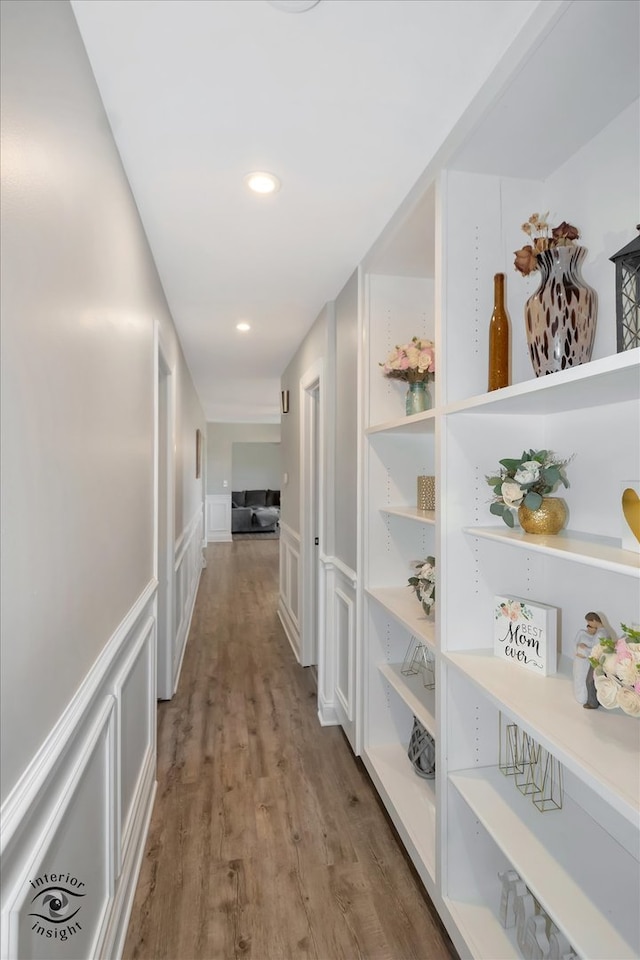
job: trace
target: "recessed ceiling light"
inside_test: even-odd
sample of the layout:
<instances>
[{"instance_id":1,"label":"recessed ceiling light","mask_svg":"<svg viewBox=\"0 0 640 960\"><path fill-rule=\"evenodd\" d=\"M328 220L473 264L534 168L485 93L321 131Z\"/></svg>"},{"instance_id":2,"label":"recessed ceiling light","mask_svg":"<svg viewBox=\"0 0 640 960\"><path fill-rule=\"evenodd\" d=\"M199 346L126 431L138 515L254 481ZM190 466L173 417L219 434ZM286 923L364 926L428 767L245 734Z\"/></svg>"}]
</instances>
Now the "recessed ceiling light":
<instances>
[{"instance_id":1,"label":"recessed ceiling light","mask_svg":"<svg viewBox=\"0 0 640 960\"><path fill-rule=\"evenodd\" d=\"M294 13L306 12L317 4L320 0L268 0L268 3L275 8L283 12Z\"/></svg>"},{"instance_id":2,"label":"recessed ceiling light","mask_svg":"<svg viewBox=\"0 0 640 960\"><path fill-rule=\"evenodd\" d=\"M278 178L270 173L262 171L256 171L246 175L244 181L248 188L253 192L263 195L274 193L280 189L280 182Z\"/></svg>"},{"instance_id":3,"label":"recessed ceiling light","mask_svg":"<svg viewBox=\"0 0 640 960\"><path fill-rule=\"evenodd\" d=\"M240 322L236 325L236 329L241 332L246 332L250 330L251 328L249 323L245 322Z\"/></svg>"}]
</instances>

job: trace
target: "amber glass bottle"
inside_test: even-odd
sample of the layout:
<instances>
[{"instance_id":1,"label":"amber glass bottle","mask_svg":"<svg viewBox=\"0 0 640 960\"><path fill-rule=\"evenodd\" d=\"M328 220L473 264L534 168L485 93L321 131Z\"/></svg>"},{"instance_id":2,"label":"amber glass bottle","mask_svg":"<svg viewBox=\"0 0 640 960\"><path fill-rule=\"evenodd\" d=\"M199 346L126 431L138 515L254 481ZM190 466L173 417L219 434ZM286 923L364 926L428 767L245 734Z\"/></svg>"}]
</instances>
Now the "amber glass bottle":
<instances>
[{"instance_id":1,"label":"amber glass bottle","mask_svg":"<svg viewBox=\"0 0 640 960\"><path fill-rule=\"evenodd\" d=\"M499 273L494 276L494 308L490 322L489 333L489 351L488 392L510 385L510 322L505 308L504 295L504 274Z\"/></svg>"}]
</instances>

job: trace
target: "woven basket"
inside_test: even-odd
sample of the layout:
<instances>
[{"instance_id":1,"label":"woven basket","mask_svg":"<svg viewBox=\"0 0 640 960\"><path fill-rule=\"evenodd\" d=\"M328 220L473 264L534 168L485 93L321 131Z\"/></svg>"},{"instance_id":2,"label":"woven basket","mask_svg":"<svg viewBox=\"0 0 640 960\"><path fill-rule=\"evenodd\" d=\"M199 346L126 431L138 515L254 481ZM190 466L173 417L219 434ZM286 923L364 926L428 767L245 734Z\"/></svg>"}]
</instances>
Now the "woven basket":
<instances>
[{"instance_id":1,"label":"woven basket","mask_svg":"<svg viewBox=\"0 0 640 960\"><path fill-rule=\"evenodd\" d=\"M417 775L426 779L435 779L435 741L420 721L414 716L413 728L408 749L408 756Z\"/></svg>"}]
</instances>

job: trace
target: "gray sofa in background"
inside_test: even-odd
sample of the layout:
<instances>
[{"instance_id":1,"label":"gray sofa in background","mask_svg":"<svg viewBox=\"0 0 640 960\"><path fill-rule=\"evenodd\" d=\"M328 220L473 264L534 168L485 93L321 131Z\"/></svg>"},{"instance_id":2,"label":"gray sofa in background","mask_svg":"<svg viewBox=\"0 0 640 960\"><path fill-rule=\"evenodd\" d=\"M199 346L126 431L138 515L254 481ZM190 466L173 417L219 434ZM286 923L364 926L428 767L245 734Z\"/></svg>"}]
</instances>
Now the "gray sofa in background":
<instances>
[{"instance_id":1,"label":"gray sofa in background","mask_svg":"<svg viewBox=\"0 0 640 960\"><path fill-rule=\"evenodd\" d=\"M272 532L278 530L280 517L280 491L263 490L254 490L232 491L231 533Z\"/></svg>"}]
</instances>

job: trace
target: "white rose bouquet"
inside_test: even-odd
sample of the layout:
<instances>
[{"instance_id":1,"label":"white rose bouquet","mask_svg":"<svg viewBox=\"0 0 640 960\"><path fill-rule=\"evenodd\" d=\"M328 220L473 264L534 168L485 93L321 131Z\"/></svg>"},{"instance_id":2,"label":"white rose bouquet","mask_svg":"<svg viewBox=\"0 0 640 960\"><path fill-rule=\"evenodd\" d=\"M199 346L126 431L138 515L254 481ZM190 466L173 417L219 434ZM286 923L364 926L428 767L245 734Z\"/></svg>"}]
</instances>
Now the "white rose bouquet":
<instances>
[{"instance_id":1,"label":"white rose bouquet","mask_svg":"<svg viewBox=\"0 0 640 960\"><path fill-rule=\"evenodd\" d=\"M514 527L514 510L523 505L531 510L536 510L540 507L543 497L548 495L560 484L570 486L563 471L570 459L560 460L549 450L536 451L532 449L524 452L519 459L507 458L499 461L501 469L498 474L486 477L487 482L494 490L494 499L490 506L490 513L501 517L507 526Z\"/></svg>"},{"instance_id":2,"label":"white rose bouquet","mask_svg":"<svg viewBox=\"0 0 640 960\"><path fill-rule=\"evenodd\" d=\"M420 602L425 613L429 614L436 598L436 573L435 566L436 562L434 556L429 556L424 560L418 561L413 564L418 574L409 578L408 583L414 590Z\"/></svg>"},{"instance_id":3,"label":"white rose bouquet","mask_svg":"<svg viewBox=\"0 0 640 960\"><path fill-rule=\"evenodd\" d=\"M589 659L593 669L593 676L598 702L607 709L619 707L627 714L634 717L640 717L640 630L621 624L623 636L617 639L603 638L593 648Z\"/></svg>"}]
</instances>

